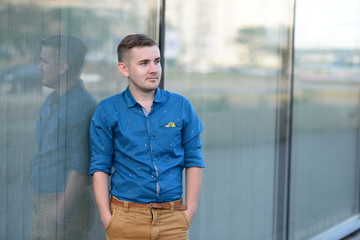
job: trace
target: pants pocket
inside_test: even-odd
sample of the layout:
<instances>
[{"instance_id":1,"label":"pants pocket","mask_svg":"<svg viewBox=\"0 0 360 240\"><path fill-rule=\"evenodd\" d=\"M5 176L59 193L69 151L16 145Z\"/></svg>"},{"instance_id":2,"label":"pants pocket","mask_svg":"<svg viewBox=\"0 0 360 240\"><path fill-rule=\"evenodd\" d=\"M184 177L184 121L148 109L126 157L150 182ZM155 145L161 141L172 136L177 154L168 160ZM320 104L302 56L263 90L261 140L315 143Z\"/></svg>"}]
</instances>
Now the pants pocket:
<instances>
[{"instance_id":1,"label":"pants pocket","mask_svg":"<svg viewBox=\"0 0 360 240\"><path fill-rule=\"evenodd\" d=\"M112 215L109 223L106 225L105 230L106 232L109 231L109 230L111 226L114 221L114 219L116 215L116 209L112 209Z\"/></svg>"},{"instance_id":2,"label":"pants pocket","mask_svg":"<svg viewBox=\"0 0 360 240\"><path fill-rule=\"evenodd\" d=\"M190 224L188 219L184 212L185 211L179 211L183 217L185 221L188 228L190 228Z\"/></svg>"}]
</instances>

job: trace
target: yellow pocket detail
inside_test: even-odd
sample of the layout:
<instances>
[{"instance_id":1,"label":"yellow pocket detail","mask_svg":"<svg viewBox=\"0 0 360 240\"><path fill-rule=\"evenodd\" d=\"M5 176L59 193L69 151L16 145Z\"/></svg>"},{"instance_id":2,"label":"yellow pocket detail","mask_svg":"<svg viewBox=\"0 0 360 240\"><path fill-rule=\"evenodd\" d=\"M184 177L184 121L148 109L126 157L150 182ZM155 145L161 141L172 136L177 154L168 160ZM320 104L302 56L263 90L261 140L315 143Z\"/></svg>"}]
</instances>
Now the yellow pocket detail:
<instances>
[{"instance_id":1,"label":"yellow pocket detail","mask_svg":"<svg viewBox=\"0 0 360 240\"><path fill-rule=\"evenodd\" d=\"M176 124L173 122L169 122L168 124L164 125L164 127L176 127Z\"/></svg>"}]
</instances>

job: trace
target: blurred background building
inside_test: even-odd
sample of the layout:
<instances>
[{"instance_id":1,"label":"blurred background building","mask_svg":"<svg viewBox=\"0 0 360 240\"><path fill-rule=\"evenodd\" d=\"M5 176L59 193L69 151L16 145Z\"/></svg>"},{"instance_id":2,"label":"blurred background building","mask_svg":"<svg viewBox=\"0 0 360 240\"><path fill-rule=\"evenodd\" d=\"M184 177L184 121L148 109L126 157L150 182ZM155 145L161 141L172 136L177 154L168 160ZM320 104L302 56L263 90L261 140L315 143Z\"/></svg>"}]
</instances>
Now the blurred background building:
<instances>
[{"instance_id":1,"label":"blurred background building","mask_svg":"<svg viewBox=\"0 0 360 240\"><path fill-rule=\"evenodd\" d=\"M128 82L117 71L116 47L123 37L132 33L145 33L157 40L163 50L164 89L182 94L190 99L204 124L203 140L206 165L198 213L191 228L190 239L209 240L227 239L264 240L341 239L360 228L360 111L360 14L360 1L356 0L251 0L131 0L5 0L0 3L0 239L12 240L27 239L31 226L31 187L29 182L30 162L35 150L34 138L35 124L40 106L51 90L41 86L38 65L42 38L53 34L73 34L84 40L89 49L82 78L86 87L98 101L123 90ZM89 232L89 239L105 239L101 224L96 221Z\"/></svg>"}]
</instances>

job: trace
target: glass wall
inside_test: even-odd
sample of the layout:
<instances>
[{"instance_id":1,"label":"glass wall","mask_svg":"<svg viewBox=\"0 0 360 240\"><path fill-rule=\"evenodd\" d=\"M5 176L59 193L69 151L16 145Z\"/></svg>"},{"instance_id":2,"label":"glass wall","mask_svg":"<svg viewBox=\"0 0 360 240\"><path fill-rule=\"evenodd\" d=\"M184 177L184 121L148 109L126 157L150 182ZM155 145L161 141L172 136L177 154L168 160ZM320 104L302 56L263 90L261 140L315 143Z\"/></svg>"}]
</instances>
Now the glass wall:
<instances>
[{"instance_id":1,"label":"glass wall","mask_svg":"<svg viewBox=\"0 0 360 240\"><path fill-rule=\"evenodd\" d=\"M297 2L295 34L295 62L293 130L292 150L290 222L290 239L307 239L318 235L326 239L337 239L332 232L332 237L320 235L330 229L333 233L341 222L347 227L354 228L358 226L359 201L359 114L360 36L358 29L360 18L358 11L360 5L358 1L347 0L343 1L315 1L303 0Z\"/></svg>"},{"instance_id":2,"label":"glass wall","mask_svg":"<svg viewBox=\"0 0 360 240\"><path fill-rule=\"evenodd\" d=\"M127 85L127 80L120 77L116 67L117 60L116 51L117 44L125 35L136 32L148 34L157 40L159 33L160 1L137 0L133 1L117 1L105 0L101 1L85 0L69 1L9 0L0 2L0 168L0 239L14 240L29 239L30 234L35 240L40 228L45 226L54 233L47 239L81 239L80 235L87 234L86 239L104 239L104 233L97 216L90 214L98 214L91 198L90 187L86 178L88 161L88 142L87 129L90 118L97 101L120 91ZM58 41L57 46L50 45L52 52L42 51L41 42L42 38L58 34L65 35L73 35L87 46L87 53L85 57L85 63L81 76L83 87L77 81L72 88L72 77L68 73L65 85L46 82L50 75L62 73L63 62L80 61L81 44L66 40ZM79 236L70 238L65 234L75 227L83 229ZM48 66L58 67L58 70L48 70ZM50 206L45 204L50 200L56 204ZM56 227L50 223L57 218ZM77 201L79 196L87 201ZM51 208L46 213L44 208Z\"/></svg>"},{"instance_id":3,"label":"glass wall","mask_svg":"<svg viewBox=\"0 0 360 240\"><path fill-rule=\"evenodd\" d=\"M0 3L0 239L13 240L36 238L41 226L55 226L41 220L50 218L57 222L49 239L70 239L66 234L71 230L88 239L105 239L86 173L88 161L87 128L92 112L98 101L123 90L128 83L117 71L116 46L124 36L131 33L145 33L157 40L164 51L164 89L185 95L194 106L204 125L203 148L206 164L198 212L191 227L190 239L242 239L257 240L338 239L360 227L359 214L359 102L360 44L358 2L354 0L310 1L280 0L172 0L168 1L152 0L67 0L7 0ZM82 82L68 72L62 74L63 62L81 61L83 43L87 46L83 69L78 63ZM52 35L72 35L77 40L58 40L49 53L46 43ZM66 79L66 84L59 84L60 75ZM163 2L166 15L162 18ZM55 71L46 67L57 66ZM165 42L161 37L165 31Z\"/></svg>"},{"instance_id":4,"label":"glass wall","mask_svg":"<svg viewBox=\"0 0 360 240\"><path fill-rule=\"evenodd\" d=\"M284 81L290 83L290 78L286 73L291 64L290 59L292 18L292 2L279 0L271 1L262 0L250 2L234 0L201 0L175 1L166 1L165 89L183 94L190 99L203 122L205 130L203 134L204 152L207 165L204 171L204 178L199 212L195 220L191 233L191 239L277 239L278 220L276 221L278 200L284 189L279 189L277 165L280 142L277 125L281 103L278 93L282 90ZM285 88L283 94L285 100L288 96Z\"/></svg>"}]
</instances>

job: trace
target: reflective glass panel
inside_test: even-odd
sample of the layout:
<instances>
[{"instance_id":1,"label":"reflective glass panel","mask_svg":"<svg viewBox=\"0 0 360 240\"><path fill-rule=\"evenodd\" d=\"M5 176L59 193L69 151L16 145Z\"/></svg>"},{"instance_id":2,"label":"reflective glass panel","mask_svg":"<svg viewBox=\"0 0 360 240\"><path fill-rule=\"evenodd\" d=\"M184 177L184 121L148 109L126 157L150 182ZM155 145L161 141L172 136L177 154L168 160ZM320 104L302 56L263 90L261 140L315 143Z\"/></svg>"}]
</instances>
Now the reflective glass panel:
<instances>
[{"instance_id":1,"label":"reflective glass panel","mask_svg":"<svg viewBox=\"0 0 360 240\"><path fill-rule=\"evenodd\" d=\"M117 70L116 48L121 39L128 34L136 32L148 34L157 40L159 17L159 1L137 0L133 1L55 0L9 0L0 2L0 177L0 239L14 240L27 239L105 239L105 235L97 213L91 191L90 180L87 176L89 158L88 145L88 126L93 111L99 100L119 92L127 86L127 80L121 77Z\"/></svg>"},{"instance_id":2,"label":"reflective glass panel","mask_svg":"<svg viewBox=\"0 0 360 240\"><path fill-rule=\"evenodd\" d=\"M294 104L292 154L290 221L290 239L308 239L358 215L358 156L359 140L358 136L359 126L359 58L360 36L358 29L360 18L358 12L360 5L358 1L349 0L341 1L315 1L304 0L298 1L296 10L295 53Z\"/></svg>"},{"instance_id":3,"label":"reflective glass panel","mask_svg":"<svg viewBox=\"0 0 360 240\"><path fill-rule=\"evenodd\" d=\"M203 139L205 159L207 166L204 170L204 179L198 214L193 224L190 239L273 239L273 231L275 179L275 161L277 94L278 82L282 77L283 57L278 49L289 50L287 33L291 10L289 1L255 1L249 2L234 0L215 1L191 0L187 1L167 1L166 21L165 70L165 89L185 95L193 104L204 125Z\"/></svg>"}]
</instances>

